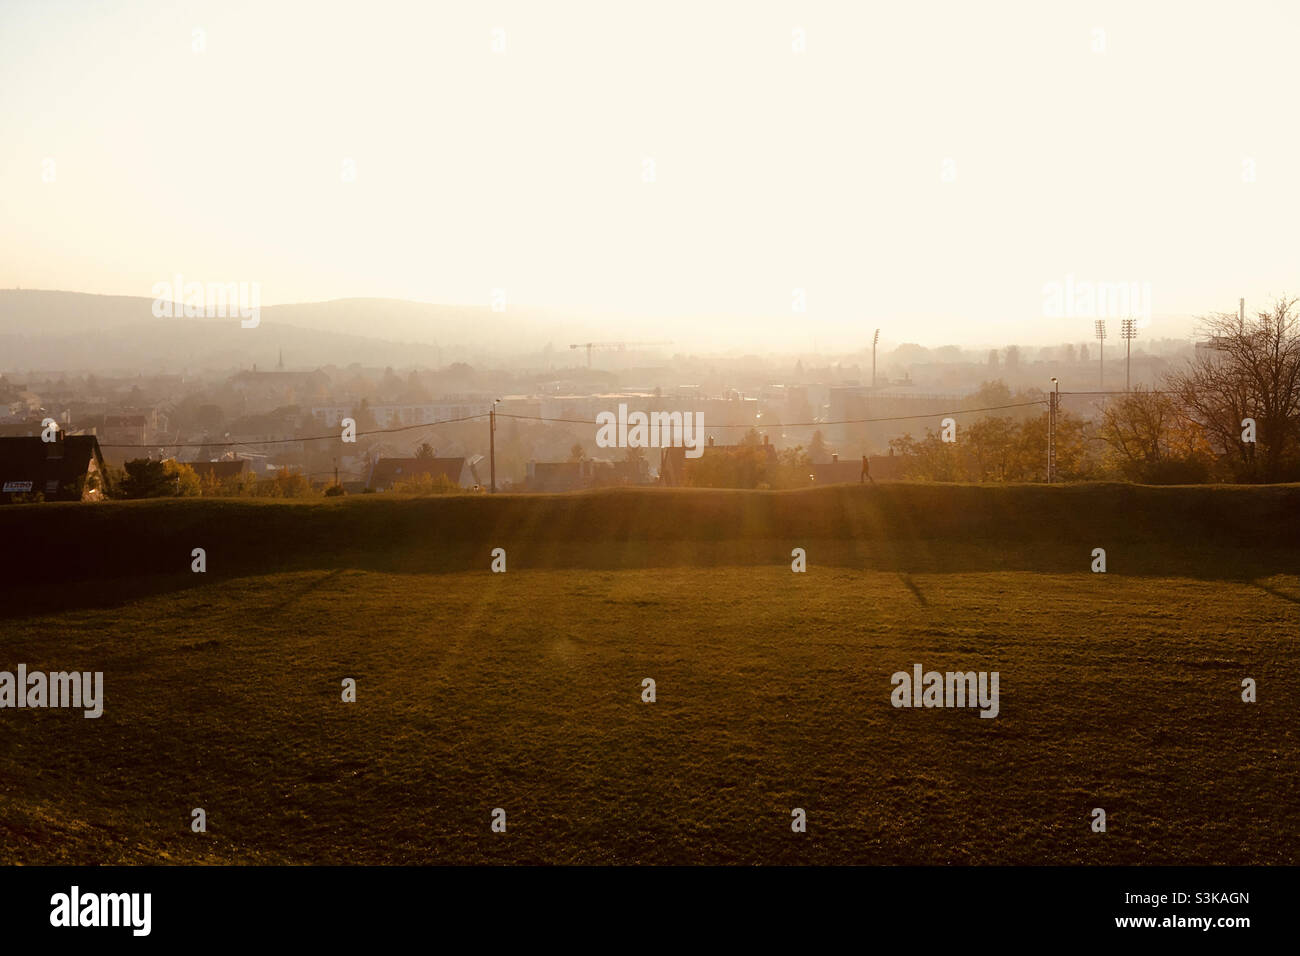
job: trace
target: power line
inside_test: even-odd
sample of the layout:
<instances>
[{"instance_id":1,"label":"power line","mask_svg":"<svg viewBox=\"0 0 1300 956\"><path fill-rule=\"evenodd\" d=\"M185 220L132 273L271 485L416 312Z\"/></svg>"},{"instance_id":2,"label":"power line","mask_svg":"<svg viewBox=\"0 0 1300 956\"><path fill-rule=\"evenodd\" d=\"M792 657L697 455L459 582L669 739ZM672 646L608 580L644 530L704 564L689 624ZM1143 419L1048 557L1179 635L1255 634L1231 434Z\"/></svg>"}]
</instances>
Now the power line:
<instances>
[{"instance_id":1,"label":"power line","mask_svg":"<svg viewBox=\"0 0 1300 956\"><path fill-rule=\"evenodd\" d=\"M1058 394L1065 395L1106 395L1119 396L1133 393L1119 390L1106 390L1102 391L1063 391ZM1143 394L1177 394L1174 392L1165 390L1145 389Z\"/></svg>"},{"instance_id":2,"label":"power line","mask_svg":"<svg viewBox=\"0 0 1300 956\"><path fill-rule=\"evenodd\" d=\"M810 427L830 425L855 424L896 421L959 414L1015 408L1047 404L1046 398L1024 402L978 408L931 412L910 415L844 420L784 423L772 426L755 425L750 423L709 425L710 428L775 428ZM596 423L592 420L583 419L549 418L540 416L517 415L498 412L498 417L540 421L591 425Z\"/></svg>"},{"instance_id":3,"label":"power line","mask_svg":"<svg viewBox=\"0 0 1300 956\"><path fill-rule=\"evenodd\" d=\"M235 441L159 442L145 444L99 443L102 448L163 448L256 446L302 442L337 440L340 436L335 434L299 438ZM376 429L356 433L357 437L401 432L416 429L474 420L488 416L488 412L433 422L421 423L385 429Z\"/></svg>"},{"instance_id":4,"label":"power line","mask_svg":"<svg viewBox=\"0 0 1300 956\"><path fill-rule=\"evenodd\" d=\"M750 423L714 424L710 428L746 428L775 427L784 428L889 422L1026 407L1047 404L1046 398L1024 402L976 408L940 411L900 416L824 421L781 423L775 426L761 426ZM295 438L233 441L161 442L142 444L112 443L100 443L103 448L162 448L259 446L305 442L338 440L339 434L330 434ZM407 431L475 420L488 417L490 413L486 412L451 419L357 432L357 437L398 433ZM597 423L593 420L511 414L498 411L498 417L541 422L592 425ZM1097 393L1065 392L1060 394L1124 394L1116 392Z\"/></svg>"}]
</instances>

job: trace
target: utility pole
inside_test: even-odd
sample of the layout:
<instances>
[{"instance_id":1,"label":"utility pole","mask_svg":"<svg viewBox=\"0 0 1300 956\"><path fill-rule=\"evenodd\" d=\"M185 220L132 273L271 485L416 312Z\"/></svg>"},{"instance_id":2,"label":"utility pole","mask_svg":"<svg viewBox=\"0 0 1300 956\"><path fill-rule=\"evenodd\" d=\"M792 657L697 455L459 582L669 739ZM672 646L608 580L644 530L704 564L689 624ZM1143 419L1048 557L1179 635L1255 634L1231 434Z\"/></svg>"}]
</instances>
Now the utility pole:
<instances>
[{"instance_id":1,"label":"utility pole","mask_svg":"<svg viewBox=\"0 0 1300 956\"><path fill-rule=\"evenodd\" d=\"M1095 333L1099 343L1099 389L1104 389L1104 341L1106 337L1105 319L1099 319L1095 321Z\"/></svg>"},{"instance_id":2,"label":"utility pole","mask_svg":"<svg viewBox=\"0 0 1300 956\"><path fill-rule=\"evenodd\" d=\"M879 338L880 330L876 328L873 340L873 344L872 389L876 388L876 355Z\"/></svg>"},{"instance_id":3,"label":"utility pole","mask_svg":"<svg viewBox=\"0 0 1300 956\"><path fill-rule=\"evenodd\" d=\"M1059 381L1054 376L1051 380L1054 387L1053 391L1049 392L1049 419L1048 442L1048 483L1054 483L1056 479L1056 441L1055 437L1057 413L1059 404Z\"/></svg>"},{"instance_id":4,"label":"utility pole","mask_svg":"<svg viewBox=\"0 0 1300 956\"><path fill-rule=\"evenodd\" d=\"M1239 331L1244 333L1244 297L1239 299Z\"/></svg>"},{"instance_id":5,"label":"utility pole","mask_svg":"<svg viewBox=\"0 0 1300 956\"><path fill-rule=\"evenodd\" d=\"M1136 320L1132 318L1127 318L1122 320L1121 334L1126 341L1126 392L1131 391L1131 341L1136 337L1137 333Z\"/></svg>"},{"instance_id":6,"label":"utility pole","mask_svg":"<svg viewBox=\"0 0 1300 956\"><path fill-rule=\"evenodd\" d=\"M496 398L490 407L490 486L492 495L496 493L495 474L495 444L494 439L496 427L495 422L495 404L501 400Z\"/></svg>"}]
</instances>

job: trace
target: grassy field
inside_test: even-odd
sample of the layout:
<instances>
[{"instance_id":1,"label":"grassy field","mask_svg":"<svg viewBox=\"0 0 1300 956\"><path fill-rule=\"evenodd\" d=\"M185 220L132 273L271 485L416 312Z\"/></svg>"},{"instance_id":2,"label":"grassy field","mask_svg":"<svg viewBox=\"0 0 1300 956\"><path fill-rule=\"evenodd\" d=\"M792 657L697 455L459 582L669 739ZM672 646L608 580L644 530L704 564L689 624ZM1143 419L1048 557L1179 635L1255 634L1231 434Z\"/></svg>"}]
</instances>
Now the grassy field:
<instances>
[{"instance_id":1,"label":"grassy field","mask_svg":"<svg viewBox=\"0 0 1300 956\"><path fill-rule=\"evenodd\" d=\"M1300 575L1300 488L980 487L900 485L787 493L646 491L527 498L363 499L309 503L171 501L1 508L0 669L104 670L106 709L96 721L68 711L0 710L0 863L185 863L1300 863ZM932 670L998 670L1001 715L981 720L976 710L892 708L890 675L919 663ZM208 573L189 573L191 548L207 548ZM191 807L208 811L208 833L189 831ZM489 572L491 548L506 548L508 573ZM1108 574L1089 572L1093 547L1107 549ZM791 548L807 549L808 573L790 572ZM1108 833L1090 832L1091 808L1106 808ZM807 810L808 833L790 832L791 808ZM1242 677L1258 681L1258 703L1241 702ZM340 702L342 678L357 679L357 703ZM507 810L507 833L490 832L494 807ZM641 702L642 678L657 681L657 703Z\"/></svg>"}]
</instances>

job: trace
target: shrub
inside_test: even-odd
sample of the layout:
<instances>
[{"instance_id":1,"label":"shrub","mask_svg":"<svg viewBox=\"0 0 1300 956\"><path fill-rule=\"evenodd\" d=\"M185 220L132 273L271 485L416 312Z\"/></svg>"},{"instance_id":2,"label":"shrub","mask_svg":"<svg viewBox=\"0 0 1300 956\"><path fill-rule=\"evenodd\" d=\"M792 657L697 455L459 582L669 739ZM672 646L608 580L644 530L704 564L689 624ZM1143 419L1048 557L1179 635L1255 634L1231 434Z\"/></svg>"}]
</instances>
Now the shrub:
<instances>
[{"instance_id":1,"label":"shrub","mask_svg":"<svg viewBox=\"0 0 1300 956\"><path fill-rule=\"evenodd\" d=\"M461 492L460 487L443 474L433 475L426 473L407 480L394 482L391 489L395 494L425 495L451 494Z\"/></svg>"}]
</instances>

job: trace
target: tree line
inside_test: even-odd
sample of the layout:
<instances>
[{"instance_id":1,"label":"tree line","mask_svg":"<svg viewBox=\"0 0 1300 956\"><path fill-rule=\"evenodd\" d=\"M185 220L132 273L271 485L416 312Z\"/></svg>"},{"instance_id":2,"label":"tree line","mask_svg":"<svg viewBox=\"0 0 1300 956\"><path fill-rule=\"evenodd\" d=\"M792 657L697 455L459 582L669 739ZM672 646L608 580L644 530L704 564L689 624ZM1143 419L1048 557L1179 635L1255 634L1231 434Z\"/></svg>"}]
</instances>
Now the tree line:
<instances>
[{"instance_id":1,"label":"tree line","mask_svg":"<svg viewBox=\"0 0 1300 956\"><path fill-rule=\"evenodd\" d=\"M1300 481L1300 315L1296 298L1281 297L1267 309L1244 321L1233 313L1214 313L1201 320L1206 339L1185 366L1168 373L1154 390L1142 387L1107 398L1097 417L1089 420L1058 410L1056 433L1058 479L1067 480L1119 478L1143 483L1260 482ZM1048 414L1046 410L1029 415L985 417L961 428L957 441L945 442L942 434L929 429L921 439L908 434L889 442L892 450L903 457L906 478L945 481L1043 481L1047 472ZM979 405L1044 400L1047 394L1036 389L1015 393L998 381L985 383L975 397Z\"/></svg>"}]
</instances>

